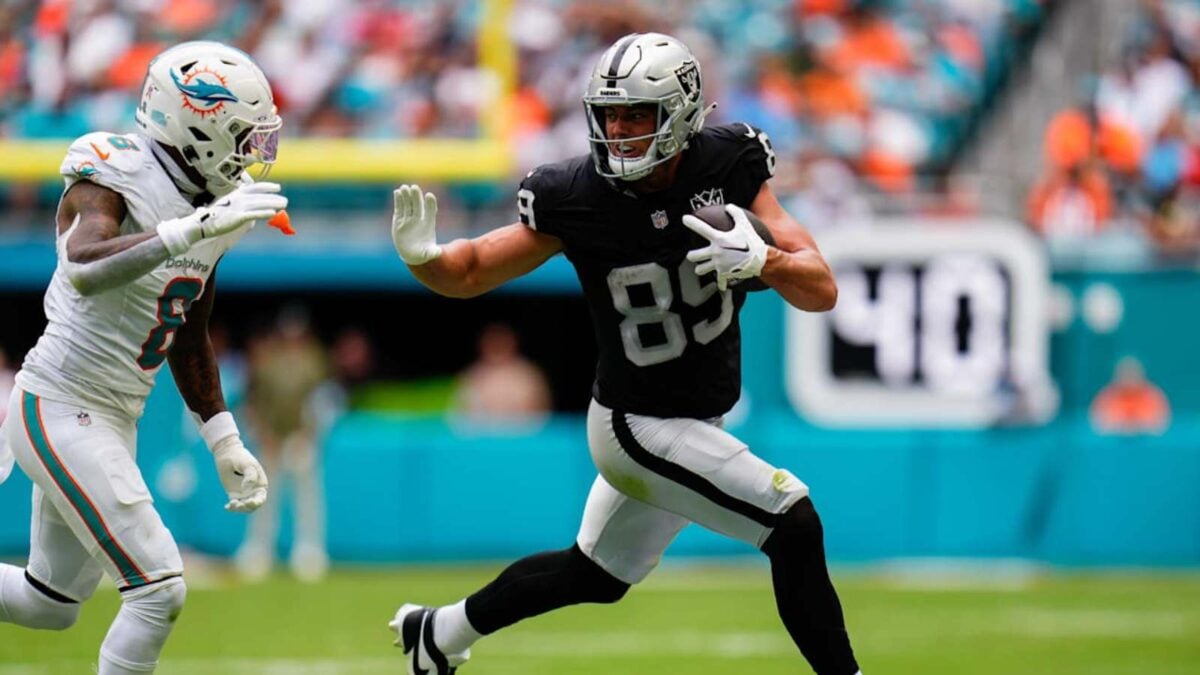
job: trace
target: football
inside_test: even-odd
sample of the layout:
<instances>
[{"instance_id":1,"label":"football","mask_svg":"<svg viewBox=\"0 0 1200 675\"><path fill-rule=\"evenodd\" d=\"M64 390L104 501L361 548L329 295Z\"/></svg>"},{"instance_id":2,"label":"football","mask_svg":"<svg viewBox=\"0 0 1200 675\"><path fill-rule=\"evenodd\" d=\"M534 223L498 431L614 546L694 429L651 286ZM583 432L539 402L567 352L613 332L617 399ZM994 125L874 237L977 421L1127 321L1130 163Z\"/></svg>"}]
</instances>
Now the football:
<instances>
[{"instance_id":1,"label":"football","mask_svg":"<svg viewBox=\"0 0 1200 675\"><path fill-rule=\"evenodd\" d=\"M724 204L716 204L703 207L695 211L693 215L707 223L715 229L722 231L730 231L733 227L733 220L726 211ZM767 225L751 211L744 209L750 222L763 241L771 246L775 246L775 241ZM731 287L744 292L754 292L766 290L771 288L759 278L751 278L731 283ZM688 250L708 245L709 242L699 235L692 233L692 240Z\"/></svg>"}]
</instances>

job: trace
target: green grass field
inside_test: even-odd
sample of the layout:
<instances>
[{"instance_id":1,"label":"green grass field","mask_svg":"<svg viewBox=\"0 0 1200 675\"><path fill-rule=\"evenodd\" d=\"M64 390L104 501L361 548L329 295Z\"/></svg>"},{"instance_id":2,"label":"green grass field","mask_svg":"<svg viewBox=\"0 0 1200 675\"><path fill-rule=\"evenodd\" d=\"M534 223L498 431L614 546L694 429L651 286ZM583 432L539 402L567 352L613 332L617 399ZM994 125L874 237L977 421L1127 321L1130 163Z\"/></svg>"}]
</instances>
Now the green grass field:
<instances>
[{"instance_id":1,"label":"green grass field","mask_svg":"<svg viewBox=\"0 0 1200 675\"><path fill-rule=\"evenodd\" d=\"M1200 574L1064 574L1027 576L979 575L965 578L899 577L877 573L849 572L836 575L857 652L866 675L1026 675L1193 675L1200 672ZM529 621L478 643L464 675L601 675L754 673L763 675L809 673L776 617L766 569L758 566L705 567L671 566L661 569L617 606L571 608ZM240 586L219 575L207 583L193 582L187 605L157 672L167 675L321 675L402 673L400 651L390 646L386 623L401 601L450 602L492 577L496 567L340 570L321 585L303 585L281 576L258 585ZM39 633L0 624L0 675L90 674L94 655L119 601L115 591L102 591L85 607L79 624L67 633Z\"/></svg>"}]
</instances>

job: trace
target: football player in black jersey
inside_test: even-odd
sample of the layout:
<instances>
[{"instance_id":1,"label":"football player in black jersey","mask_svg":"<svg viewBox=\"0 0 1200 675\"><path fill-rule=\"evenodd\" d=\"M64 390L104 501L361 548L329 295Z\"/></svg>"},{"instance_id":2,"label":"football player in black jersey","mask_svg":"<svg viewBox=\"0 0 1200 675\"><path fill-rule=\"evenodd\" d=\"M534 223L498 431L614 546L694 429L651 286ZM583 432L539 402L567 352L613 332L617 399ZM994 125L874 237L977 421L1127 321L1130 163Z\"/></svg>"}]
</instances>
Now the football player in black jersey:
<instances>
[{"instance_id":1,"label":"football player in black jersey","mask_svg":"<svg viewBox=\"0 0 1200 675\"><path fill-rule=\"evenodd\" d=\"M802 311L826 311L837 301L833 275L807 231L783 210L767 183L774 171L775 155L765 134L745 124L707 127L699 64L685 45L670 36L654 33L626 35L605 51L594 69L584 101L590 130L591 154L538 168L524 179L518 193L519 221L473 239L438 245L435 239L436 197L412 185L396 189L393 237L398 253L419 280L434 291L450 297L474 297L534 269L560 251L575 267L591 313L600 356L587 425L589 447L599 474L590 492L577 541L565 550L537 554L514 563L490 584L457 604L435 609L406 603L391 622L408 657L409 673L453 674L477 639L529 617L576 603L616 601L648 575L679 531L691 521L757 546L770 558L779 614L791 636L818 675L855 675L859 671L845 628L841 607L827 572L821 524L804 484L787 471L767 464L721 427L721 418L735 403L740 393L739 282L757 277ZM726 232L689 215L700 207L724 203L734 225ZM750 224L745 208L767 224L775 244L769 246Z\"/></svg>"}]
</instances>

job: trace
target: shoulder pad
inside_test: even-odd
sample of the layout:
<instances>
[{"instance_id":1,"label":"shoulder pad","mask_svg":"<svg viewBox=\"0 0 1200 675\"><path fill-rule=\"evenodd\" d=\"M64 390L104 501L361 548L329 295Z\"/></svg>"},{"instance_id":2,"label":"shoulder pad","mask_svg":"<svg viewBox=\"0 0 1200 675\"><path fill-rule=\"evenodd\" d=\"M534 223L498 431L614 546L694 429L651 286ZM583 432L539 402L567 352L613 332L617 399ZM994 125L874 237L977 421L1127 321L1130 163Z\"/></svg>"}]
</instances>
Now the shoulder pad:
<instances>
[{"instance_id":1,"label":"shoulder pad","mask_svg":"<svg viewBox=\"0 0 1200 675\"><path fill-rule=\"evenodd\" d=\"M530 228L545 232L547 219L555 217L556 212L571 200L582 198L573 191L581 185L580 172L583 167L580 162L584 159L590 160L590 156L540 166L528 174L521 182L518 193L518 214L521 222Z\"/></svg>"},{"instance_id":2,"label":"shoulder pad","mask_svg":"<svg viewBox=\"0 0 1200 675\"><path fill-rule=\"evenodd\" d=\"M775 175L776 155L768 135L764 131L746 123L739 122L704 128L703 132L719 146L730 148L737 161L748 167L755 176L763 181Z\"/></svg>"},{"instance_id":3,"label":"shoulder pad","mask_svg":"<svg viewBox=\"0 0 1200 675\"><path fill-rule=\"evenodd\" d=\"M69 180L87 179L116 190L131 181L144 165L146 151L143 139L132 136L101 132L93 132L80 137L71 144L60 168L60 174Z\"/></svg>"}]
</instances>

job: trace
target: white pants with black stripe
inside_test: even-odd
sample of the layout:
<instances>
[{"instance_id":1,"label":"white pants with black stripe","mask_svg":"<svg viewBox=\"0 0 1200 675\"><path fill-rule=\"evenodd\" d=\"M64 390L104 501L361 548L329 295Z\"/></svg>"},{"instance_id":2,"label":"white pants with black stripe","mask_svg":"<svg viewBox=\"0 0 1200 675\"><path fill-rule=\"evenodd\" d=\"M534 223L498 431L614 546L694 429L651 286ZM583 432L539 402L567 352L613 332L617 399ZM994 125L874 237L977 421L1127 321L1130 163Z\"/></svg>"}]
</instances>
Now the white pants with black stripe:
<instances>
[{"instance_id":1,"label":"white pants with black stripe","mask_svg":"<svg viewBox=\"0 0 1200 675\"><path fill-rule=\"evenodd\" d=\"M18 388L13 391L3 432L17 463L34 483L30 557L27 572L56 593L79 603L90 598L106 572L122 590L142 587L182 573L182 561L177 544L159 516L135 459L137 436L136 421L106 411L42 398Z\"/></svg>"},{"instance_id":2,"label":"white pants with black stripe","mask_svg":"<svg viewBox=\"0 0 1200 675\"><path fill-rule=\"evenodd\" d=\"M717 532L760 547L773 530L775 518L808 494L808 487L785 470L771 466L750 452L747 445L721 428L718 421L677 418L660 418L622 413L592 401L587 422L589 449L599 472L588 498L577 543L586 555L619 580L632 584L642 581L658 563L666 548L688 522L695 522Z\"/></svg>"}]
</instances>

